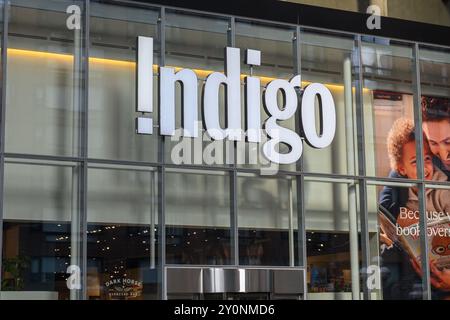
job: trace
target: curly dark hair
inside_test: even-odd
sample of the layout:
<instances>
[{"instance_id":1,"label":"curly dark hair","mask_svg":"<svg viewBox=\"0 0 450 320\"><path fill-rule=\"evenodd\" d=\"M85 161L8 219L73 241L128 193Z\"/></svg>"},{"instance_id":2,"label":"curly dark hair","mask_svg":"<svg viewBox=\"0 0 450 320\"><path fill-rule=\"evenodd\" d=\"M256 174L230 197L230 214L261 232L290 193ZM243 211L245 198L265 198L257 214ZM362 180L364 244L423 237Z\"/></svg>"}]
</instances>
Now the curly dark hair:
<instances>
[{"instance_id":1,"label":"curly dark hair","mask_svg":"<svg viewBox=\"0 0 450 320\"><path fill-rule=\"evenodd\" d=\"M447 119L450 122L450 99L446 98L441 98L422 96L421 104L422 106L422 115L423 121L439 121Z\"/></svg>"},{"instance_id":2,"label":"curly dark hair","mask_svg":"<svg viewBox=\"0 0 450 320\"><path fill-rule=\"evenodd\" d=\"M398 165L401 163L403 155L403 149L404 145L412 141L415 141L415 127L413 121L409 119L405 118L398 118L394 123L392 127L389 132L387 139L387 146L390 163L392 170L398 170Z\"/></svg>"},{"instance_id":3,"label":"curly dark hair","mask_svg":"<svg viewBox=\"0 0 450 320\"><path fill-rule=\"evenodd\" d=\"M388 156L390 161L390 165L392 170L398 171L398 167L401 163L403 159L403 153L405 144L415 141L416 139L414 122L410 119L406 118L398 118L394 123L388 134L387 141ZM432 155L429 143L425 134L423 134L423 141L424 151L426 155Z\"/></svg>"}]
</instances>

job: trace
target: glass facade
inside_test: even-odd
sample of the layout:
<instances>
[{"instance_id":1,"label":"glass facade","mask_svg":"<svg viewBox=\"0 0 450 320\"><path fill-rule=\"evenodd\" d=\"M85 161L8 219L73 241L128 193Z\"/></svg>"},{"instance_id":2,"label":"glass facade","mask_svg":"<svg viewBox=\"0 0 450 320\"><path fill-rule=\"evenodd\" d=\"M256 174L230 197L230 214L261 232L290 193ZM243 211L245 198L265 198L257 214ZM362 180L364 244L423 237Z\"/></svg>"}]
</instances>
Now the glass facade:
<instances>
[{"instance_id":1,"label":"glass facade","mask_svg":"<svg viewBox=\"0 0 450 320\"><path fill-rule=\"evenodd\" d=\"M128 2L48 0L11 0L5 7L1 1L1 36L2 97L0 131L0 298L130 300L181 298L195 299L284 298L329 299L445 299L450 296L450 204L448 175L450 168L450 48L286 24ZM245 105L247 85L245 76L259 77L261 124L270 116L263 104L267 83L301 74L302 89L312 83L323 83L332 95L336 110L336 134L330 146L319 150L305 143L302 157L296 163L273 166L263 155L262 143L213 141L201 126L198 138L160 136L159 107L152 111L153 135L136 134L136 73L138 36L153 37L153 105L159 106L160 67L191 68L197 77L198 96L202 98L204 83L212 72L226 72L225 47L239 48L241 105ZM183 291L179 285L209 272L248 272L268 270L274 274L300 270L305 278L291 278L300 295L263 288L263 281L252 291L231 292L224 289ZM178 81L175 86L175 123L178 128L184 119L182 98L185 89ZM227 125L226 85L219 86L219 117L222 128ZM302 132L299 113L281 122L285 129ZM261 51L260 65L247 63L246 49ZM193 278L176 278L180 271L191 272ZM197 107L199 122L204 108L199 98ZM276 99L281 107L286 98L279 92ZM320 101L316 99L315 114L322 113ZM279 152L289 152L289 147L280 143ZM242 107L242 124L247 121ZM269 138L263 131L262 141ZM315 126L323 131L320 121Z\"/></svg>"}]
</instances>

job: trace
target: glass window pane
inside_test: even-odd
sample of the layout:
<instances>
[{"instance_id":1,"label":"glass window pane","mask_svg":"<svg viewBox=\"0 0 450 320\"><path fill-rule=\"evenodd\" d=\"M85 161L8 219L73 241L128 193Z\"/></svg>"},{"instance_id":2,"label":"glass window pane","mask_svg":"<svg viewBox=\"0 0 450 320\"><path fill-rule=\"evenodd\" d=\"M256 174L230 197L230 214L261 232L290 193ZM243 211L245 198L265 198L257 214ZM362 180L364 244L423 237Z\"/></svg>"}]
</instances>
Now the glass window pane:
<instances>
[{"instance_id":1,"label":"glass window pane","mask_svg":"<svg viewBox=\"0 0 450 320\"><path fill-rule=\"evenodd\" d=\"M404 166L402 152L409 152L405 155L415 159L416 154L414 144L415 140L414 133L414 126L413 73L412 46L400 44L388 39L369 37L363 37L362 48L362 57L364 84L364 115L366 155L366 164L367 174L372 176L383 177L407 178L414 179L414 174L401 169L400 166Z\"/></svg>"},{"instance_id":2,"label":"glass window pane","mask_svg":"<svg viewBox=\"0 0 450 320\"><path fill-rule=\"evenodd\" d=\"M429 188L425 189L427 226L428 249L430 270L431 292L432 299L439 300L448 300L450 297L450 185L445 189ZM408 219L412 224L417 223L417 219ZM411 217L406 216L405 220Z\"/></svg>"},{"instance_id":3,"label":"glass window pane","mask_svg":"<svg viewBox=\"0 0 450 320\"><path fill-rule=\"evenodd\" d=\"M239 248L239 265L290 266L290 257L294 249L294 226L297 226L296 193L295 179L289 177L279 178L264 178L256 176L249 176L239 175L237 182L238 206ZM292 225L292 233L289 232ZM292 237L292 241L290 245L290 237Z\"/></svg>"},{"instance_id":4,"label":"glass window pane","mask_svg":"<svg viewBox=\"0 0 450 320\"><path fill-rule=\"evenodd\" d=\"M449 78L450 66L450 50L420 47L420 70L422 98L422 127L424 132L425 142L429 147L428 156L425 160L424 172L428 174L428 180L431 180L448 183L450 174L450 82ZM430 274L432 292L432 299L443 300L449 298L450 284L450 240L450 221L449 217L450 211L450 189L436 189L428 188L425 193L428 224L427 232L429 248Z\"/></svg>"},{"instance_id":5,"label":"glass window pane","mask_svg":"<svg viewBox=\"0 0 450 320\"><path fill-rule=\"evenodd\" d=\"M422 300L422 280L415 267L420 260L420 240L418 236L418 228L417 221L407 218L406 212L418 213L418 202L413 193L417 194L417 187L381 186L369 186L367 190L369 214L370 218L370 238L372 263L371 274L373 278L374 290L377 295L377 299L390 300Z\"/></svg>"},{"instance_id":6,"label":"glass window pane","mask_svg":"<svg viewBox=\"0 0 450 320\"><path fill-rule=\"evenodd\" d=\"M158 262L157 239L156 173L148 168L113 168L106 167L102 168L90 168L88 172L88 234L87 238L88 278L88 299L117 300L133 300L156 299L158 291Z\"/></svg>"},{"instance_id":7,"label":"glass window pane","mask_svg":"<svg viewBox=\"0 0 450 320\"><path fill-rule=\"evenodd\" d=\"M228 174L221 172L177 171L179 172L167 172L166 177L165 201L166 227L166 263L171 264L192 264L215 265L231 264L230 199L230 180Z\"/></svg>"},{"instance_id":8,"label":"glass window pane","mask_svg":"<svg viewBox=\"0 0 450 320\"><path fill-rule=\"evenodd\" d=\"M224 166L232 163L232 155L229 151L232 143L226 140L213 141L202 127L203 89L207 76L213 72L225 72L225 49L228 43L228 20L217 17L187 14L180 11L168 10L166 16L166 66L174 68L188 68L194 70L197 77L197 121L196 125L200 130L197 138L181 137L181 130L177 130L175 135L166 139L165 159L166 163L183 164L199 164ZM186 86L182 87L178 81L175 86L175 129L182 128L183 98L183 92L191 89ZM222 129L226 124L225 95L225 90L222 84L218 90L219 108L219 119Z\"/></svg>"},{"instance_id":9,"label":"glass window pane","mask_svg":"<svg viewBox=\"0 0 450 320\"><path fill-rule=\"evenodd\" d=\"M264 144L269 138L266 133L262 129L264 123L269 117L263 105L264 89L272 80L279 79L290 80L294 75L294 48L293 44L294 32L293 28L285 28L249 22L242 22L238 21L236 24L236 47L241 48L241 72L243 76L254 76L259 78L261 83L260 94L261 132L262 136L262 142L258 144L244 141L238 144L237 154L238 164L240 167L268 169L273 169L270 162L264 155L262 150ZM245 123L246 115L246 80L241 78L241 104L242 102L241 114L243 126L241 127L245 130L247 124ZM247 49L256 50L261 52L261 65L250 67L247 63ZM295 121L296 117L295 115L288 119L283 121L278 121L280 125L290 130L295 131ZM279 169L296 171L296 163L288 165L281 165ZM288 153L289 149L287 145L283 144L278 144L278 150L282 153ZM278 93L278 103L281 109L283 108L284 98L280 90Z\"/></svg>"},{"instance_id":10,"label":"glass window pane","mask_svg":"<svg viewBox=\"0 0 450 320\"><path fill-rule=\"evenodd\" d=\"M428 174L428 180L443 182L448 182L450 174L450 82L449 78L450 64L450 50L420 47L420 70L422 98L422 127L426 138L424 144L428 143L429 151L424 163L424 172ZM450 282L450 265L449 261L450 253L450 221L449 217L450 207L450 190L428 188L425 193L428 225L427 232L429 248L430 272L432 299L443 300L449 298Z\"/></svg>"},{"instance_id":11,"label":"glass window pane","mask_svg":"<svg viewBox=\"0 0 450 320\"><path fill-rule=\"evenodd\" d=\"M69 30L66 26L67 15L66 10L70 5L77 5L82 12L84 1L68 1L60 0L38 1L13 1L11 3L8 42L8 64L6 122L6 142L5 147L7 152L42 154L64 156L75 156L79 154L80 103L79 62L81 46L81 37L82 29Z\"/></svg>"},{"instance_id":12,"label":"glass window pane","mask_svg":"<svg viewBox=\"0 0 450 320\"><path fill-rule=\"evenodd\" d=\"M242 49L242 54L241 58L242 66L242 72L249 76L251 67L246 62L246 49L261 50L261 66L254 66L252 72L253 76L272 78L279 78L290 79L294 74L294 53L293 49L294 29L279 27L252 22L238 22L236 24L236 46ZM272 79L265 79L267 83Z\"/></svg>"},{"instance_id":13,"label":"glass window pane","mask_svg":"<svg viewBox=\"0 0 450 320\"><path fill-rule=\"evenodd\" d=\"M3 228L2 297L14 299L65 300L76 298L67 287L66 280L68 276L66 272L69 265L80 265L79 255L80 235L76 225L77 206L77 168L73 163L45 164L37 163L33 164L5 163L5 172L4 219Z\"/></svg>"},{"instance_id":14,"label":"glass window pane","mask_svg":"<svg viewBox=\"0 0 450 320\"><path fill-rule=\"evenodd\" d=\"M192 69L198 69L211 72L212 70L223 72L225 67L224 65L225 49L227 41L228 20L217 17L187 14L180 11L176 11L168 10L166 14L166 66L189 68ZM205 73L199 73L204 77Z\"/></svg>"},{"instance_id":15,"label":"glass window pane","mask_svg":"<svg viewBox=\"0 0 450 320\"><path fill-rule=\"evenodd\" d=\"M158 65L159 49L160 45L157 36L157 27L158 11L146 9L91 3L90 34L89 89L89 157L126 160L156 162L158 158L158 134L148 135L136 134L135 119L139 114L135 112L136 108L136 71L136 58L137 36L153 37L154 44L153 63ZM158 76L154 74L153 81L154 113L145 115L152 117L154 126L159 123L157 111L158 99L157 100Z\"/></svg>"},{"instance_id":16,"label":"glass window pane","mask_svg":"<svg viewBox=\"0 0 450 320\"><path fill-rule=\"evenodd\" d=\"M352 299L352 284L354 279L352 273L352 255L357 259L353 263L360 263L358 247L357 200L357 189L355 184L333 183L311 181L305 180L305 189L306 234L308 273L307 277L308 287L308 299L330 300ZM355 221L354 225L350 225L350 221ZM356 236L351 238L352 233Z\"/></svg>"},{"instance_id":17,"label":"glass window pane","mask_svg":"<svg viewBox=\"0 0 450 320\"><path fill-rule=\"evenodd\" d=\"M430 153L434 166L445 173L449 178L450 174L450 75L450 50L439 50L427 48L420 48L420 69L422 100L421 99L422 111L422 127L431 152ZM431 180L436 180L439 178L435 177Z\"/></svg>"},{"instance_id":18,"label":"glass window pane","mask_svg":"<svg viewBox=\"0 0 450 320\"><path fill-rule=\"evenodd\" d=\"M336 132L332 143L324 149L316 149L304 143L303 159L304 170L308 172L340 174L356 174L356 139L355 100L355 82L357 78L353 71L355 62L354 56L355 52L355 43L353 37L328 33L314 33L306 30L301 34L302 50L301 55L302 77L304 87L312 82L322 83L330 90L335 104L336 114ZM316 98L316 115L318 115L319 106ZM320 129L320 122L316 121L316 127Z\"/></svg>"}]
</instances>

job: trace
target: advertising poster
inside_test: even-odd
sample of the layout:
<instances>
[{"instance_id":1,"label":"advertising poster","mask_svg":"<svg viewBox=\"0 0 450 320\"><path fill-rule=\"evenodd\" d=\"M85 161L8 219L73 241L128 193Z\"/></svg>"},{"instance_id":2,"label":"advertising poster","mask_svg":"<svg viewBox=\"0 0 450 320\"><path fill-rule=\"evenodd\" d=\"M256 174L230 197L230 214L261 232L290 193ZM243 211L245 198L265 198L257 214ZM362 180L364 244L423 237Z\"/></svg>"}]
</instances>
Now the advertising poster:
<instances>
[{"instance_id":1,"label":"advertising poster","mask_svg":"<svg viewBox=\"0 0 450 320\"><path fill-rule=\"evenodd\" d=\"M378 187L378 215L382 290L384 299L420 299L422 294L422 282L421 253L419 219L421 215L419 205L419 189L413 183L411 187L391 185ZM374 92L374 104L378 130L376 149L378 175L393 178L413 180L417 179L417 156L416 143L417 139L413 117L411 95L383 92ZM425 188L425 201L427 224L428 252L432 294L432 299L450 299L450 190L434 188ZM421 101L423 145L424 179L434 183L444 182L448 181L450 169L450 99L422 95Z\"/></svg>"}]
</instances>

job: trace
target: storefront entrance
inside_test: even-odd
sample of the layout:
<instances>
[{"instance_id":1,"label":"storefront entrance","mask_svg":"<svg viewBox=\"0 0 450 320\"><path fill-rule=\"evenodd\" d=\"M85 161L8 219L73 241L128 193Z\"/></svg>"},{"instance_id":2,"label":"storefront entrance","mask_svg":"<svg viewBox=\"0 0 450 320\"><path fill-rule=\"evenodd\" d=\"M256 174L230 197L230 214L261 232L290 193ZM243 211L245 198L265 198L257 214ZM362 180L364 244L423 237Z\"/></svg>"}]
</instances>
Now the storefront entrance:
<instances>
[{"instance_id":1,"label":"storefront entrance","mask_svg":"<svg viewBox=\"0 0 450 320\"><path fill-rule=\"evenodd\" d=\"M305 291L305 274L302 268L283 269L231 268L173 267L166 268L167 284L167 299L217 300L303 300Z\"/></svg>"}]
</instances>

